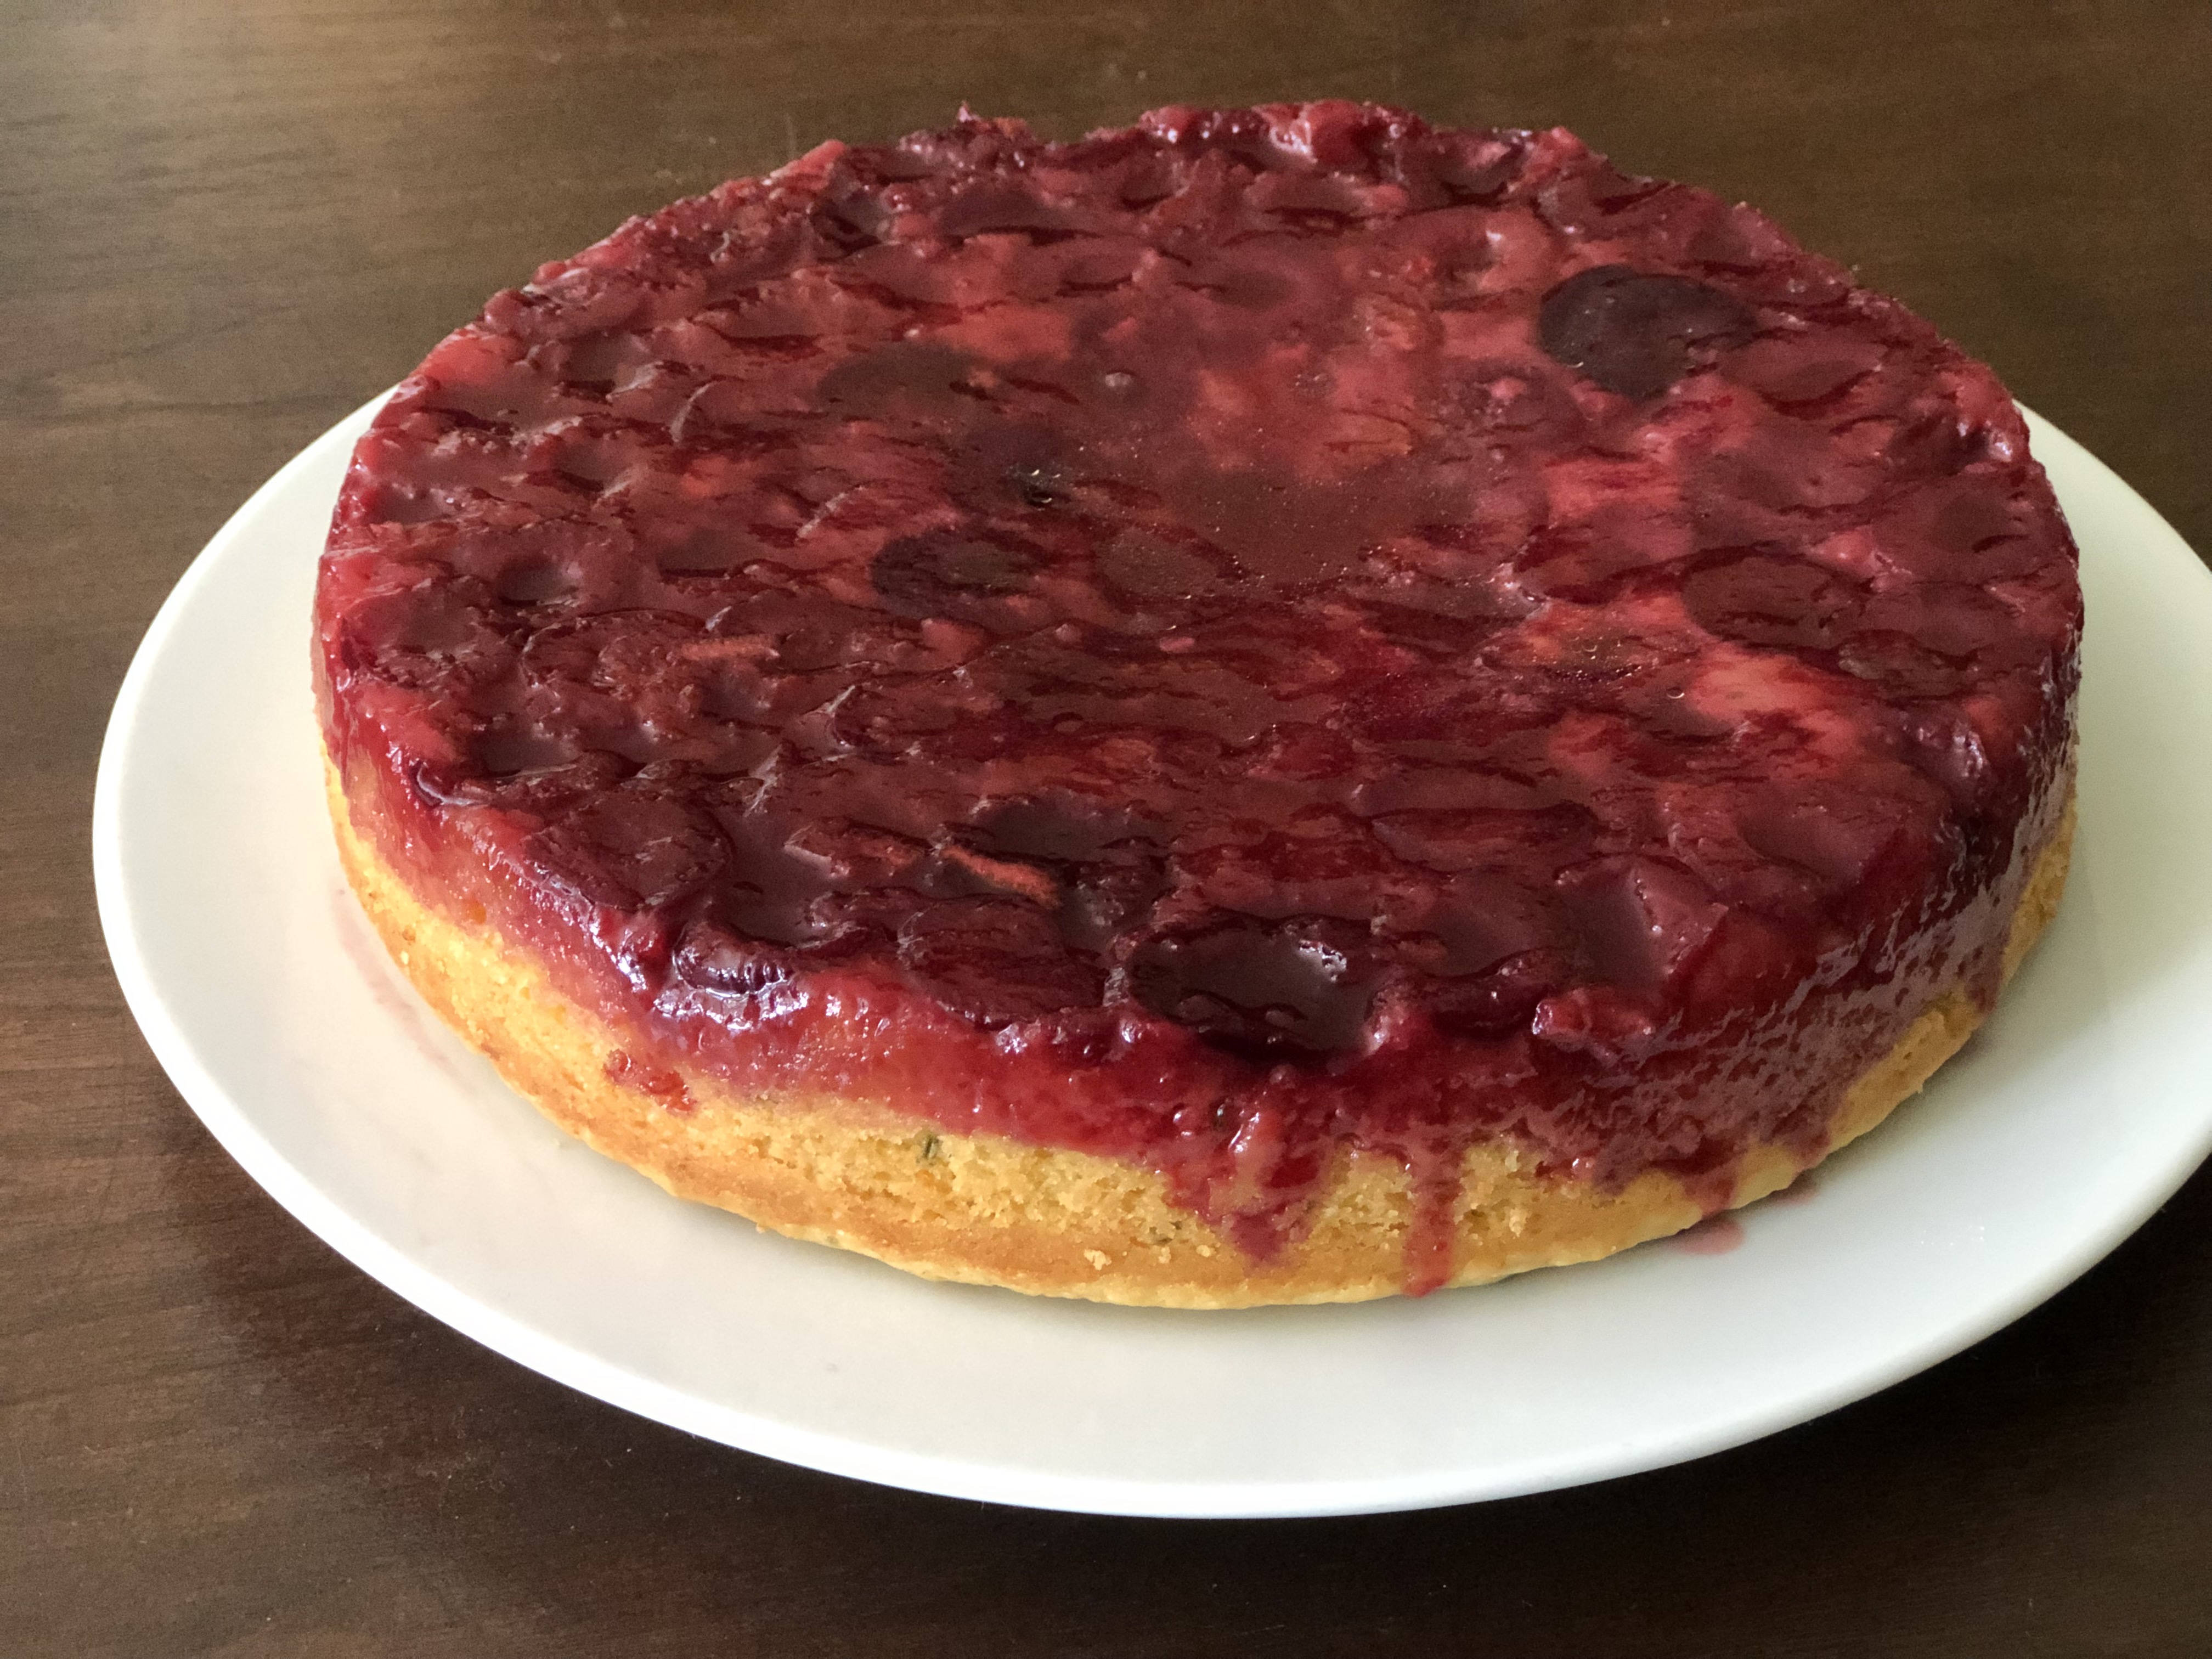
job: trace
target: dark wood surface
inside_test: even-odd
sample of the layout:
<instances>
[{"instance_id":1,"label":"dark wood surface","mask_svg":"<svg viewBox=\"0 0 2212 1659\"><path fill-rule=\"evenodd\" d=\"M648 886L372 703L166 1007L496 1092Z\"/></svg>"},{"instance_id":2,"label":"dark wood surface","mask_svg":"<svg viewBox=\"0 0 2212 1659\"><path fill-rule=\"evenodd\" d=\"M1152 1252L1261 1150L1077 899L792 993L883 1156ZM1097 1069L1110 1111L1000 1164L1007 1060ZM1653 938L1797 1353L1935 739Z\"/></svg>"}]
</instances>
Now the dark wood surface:
<instances>
[{"instance_id":1,"label":"dark wood surface","mask_svg":"<svg viewBox=\"0 0 2212 1659\"><path fill-rule=\"evenodd\" d=\"M0 862L10 920L0 945L0 1654L840 1655L2203 1656L2212 1652L2212 1178L2201 1176L2104 1266L2008 1332L1886 1395L1731 1455L1601 1486L1440 1513L1296 1524L1164 1524L1019 1512L874 1489L699 1443L570 1393L476 1346L385 1292L291 1221L215 1147L149 1057L112 980L94 916L87 834L94 758L110 699L143 629L187 561L253 486L333 419L398 376L487 295L641 210L830 137L880 138L945 119L962 98L1065 135L1163 103L1336 94L1400 100L1451 123L1570 124L1626 163L1745 197L1930 316L2130 479L2199 548L2212 547L2212 6L1867 0L1308 0L1306 4L896 0L724 4L21 0L0 9Z\"/></svg>"}]
</instances>

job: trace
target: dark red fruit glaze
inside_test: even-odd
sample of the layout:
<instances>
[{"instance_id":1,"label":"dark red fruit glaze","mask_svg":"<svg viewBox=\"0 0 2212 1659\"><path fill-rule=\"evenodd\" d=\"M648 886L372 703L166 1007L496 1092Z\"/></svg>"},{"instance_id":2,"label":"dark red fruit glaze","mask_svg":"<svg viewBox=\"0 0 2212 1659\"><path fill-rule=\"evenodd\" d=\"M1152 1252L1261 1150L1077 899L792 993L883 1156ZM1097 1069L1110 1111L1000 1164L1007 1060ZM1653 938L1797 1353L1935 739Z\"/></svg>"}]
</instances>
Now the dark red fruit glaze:
<instances>
[{"instance_id":1,"label":"dark red fruit glaze","mask_svg":"<svg viewBox=\"0 0 2212 1659\"><path fill-rule=\"evenodd\" d=\"M1404 1158L1423 1200L1408 1283L1436 1282L1462 1149L1505 1132L1555 1169L1612 1184L1659 1166L1722 1200L1742 1149L1776 1139L1814 1152L1842 1088L1945 985L1992 990L2007 917L2063 800L2080 616L2072 546L2015 410L1990 373L1746 208L1615 170L1565 132L1437 132L1402 112L1334 103L1216 112L1174 108L1071 145L979 119L878 149L825 145L781 172L665 209L505 295L433 352L362 440L337 510L318 598L325 731L363 829L427 898L495 925L634 1036L617 1066L649 1089L681 1061L752 1087L875 1097L928 1121L1143 1164L1259 1257L1290 1232L1344 1147Z\"/></svg>"}]
</instances>

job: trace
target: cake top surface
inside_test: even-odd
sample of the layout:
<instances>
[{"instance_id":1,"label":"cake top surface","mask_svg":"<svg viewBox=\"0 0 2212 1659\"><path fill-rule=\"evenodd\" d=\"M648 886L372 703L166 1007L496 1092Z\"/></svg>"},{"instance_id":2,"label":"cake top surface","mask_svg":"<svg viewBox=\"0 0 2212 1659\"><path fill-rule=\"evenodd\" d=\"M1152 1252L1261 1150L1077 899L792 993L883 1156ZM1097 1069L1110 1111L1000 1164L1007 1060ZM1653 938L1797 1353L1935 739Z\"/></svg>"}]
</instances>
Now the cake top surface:
<instances>
[{"instance_id":1,"label":"cake top surface","mask_svg":"<svg viewBox=\"0 0 2212 1659\"><path fill-rule=\"evenodd\" d=\"M641 220L507 295L437 349L379 415L344 484L319 599L324 665L347 743L369 744L434 811L467 818L544 901L590 917L641 987L726 1019L770 1018L775 987L834 970L1000 1043L1108 1044L1173 1026L1236 1066L1330 1070L1413 1040L1620 1052L1780 996L1937 895L1961 898L2013 855L2012 828L2063 749L2079 611L2070 543L2002 388L1926 325L1745 210L1692 188L1623 175L1565 132L1443 132L1396 111L1331 103L1227 112L1173 109L1070 144L977 118L878 149L834 145Z\"/></svg>"}]
</instances>

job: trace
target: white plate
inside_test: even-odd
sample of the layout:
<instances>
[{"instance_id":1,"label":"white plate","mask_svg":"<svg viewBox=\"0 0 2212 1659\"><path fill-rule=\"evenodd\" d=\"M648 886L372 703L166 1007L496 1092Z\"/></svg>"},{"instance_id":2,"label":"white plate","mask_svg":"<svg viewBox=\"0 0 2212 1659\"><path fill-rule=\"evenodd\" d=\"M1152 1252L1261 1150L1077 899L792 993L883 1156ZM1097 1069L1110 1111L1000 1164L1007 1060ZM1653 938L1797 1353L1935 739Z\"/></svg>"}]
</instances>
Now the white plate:
<instances>
[{"instance_id":1,"label":"white plate","mask_svg":"<svg viewBox=\"0 0 2212 1659\"><path fill-rule=\"evenodd\" d=\"M1823 1166L1812 1200L1747 1212L1740 1249L1699 1255L1678 1243L1417 1302L1199 1315L1104 1308L926 1282L674 1200L556 1132L434 1018L387 961L343 884L324 818L307 673L311 580L337 486L364 408L286 465L211 542L158 614L119 693L99 770L94 840L100 914L122 988L161 1063L221 1144L303 1224L402 1297L518 1362L616 1405L728 1444L828 1471L944 1494L1069 1510L1177 1516L1318 1515L1409 1509L1526 1492L1636 1472L1728 1447L1810 1418L1916 1372L2021 1316L2106 1253L2182 1182L2212 1141L2212 866L2202 848L2212 796L2212 579L2151 509L2083 449L2042 423L2033 435L2081 541L2091 619L2082 708L2080 836L2065 908L1982 1037L1891 1126Z\"/></svg>"}]
</instances>

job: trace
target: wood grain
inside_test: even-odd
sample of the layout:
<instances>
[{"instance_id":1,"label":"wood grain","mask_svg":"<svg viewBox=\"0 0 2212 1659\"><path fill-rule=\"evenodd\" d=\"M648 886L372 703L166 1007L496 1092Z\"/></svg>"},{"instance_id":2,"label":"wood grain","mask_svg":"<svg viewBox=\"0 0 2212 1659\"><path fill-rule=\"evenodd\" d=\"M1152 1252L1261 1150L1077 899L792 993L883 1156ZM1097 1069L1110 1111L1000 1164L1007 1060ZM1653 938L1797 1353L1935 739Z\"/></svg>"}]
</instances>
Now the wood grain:
<instances>
[{"instance_id":1,"label":"wood grain","mask_svg":"<svg viewBox=\"0 0 2212 1659\"><path fill-rule=\"evenodd\" d=\"M2106 1265L2007 1333L1879 1398L1735 1454L1595 1488L1437 1514L1327 1522L1176 1526L1030 1514L882 1492L697 1443L566 1392L438 1327L336 1259L251 1185L196 1125L139 1042L106 965L87 867L90 781L105 713L137 635L198 547L257 483L342 412L397 377L489 293L642 210L833 136L875 139L943 119L962 99L1067 134L1159 103L1336 94L1395 98L1448 122L1568 123L1626 163L1747 198L1933 318L2135 483L2200 549L2212 538L2212 9L2197 2L1316 0L1304 5L848 0L845 5L18 0L0 16L0 871L9 907L0 963L0 1654L1064 1656L1317 1655L2203 1656L2212 1644L2212 1188L2203 1175Z\"/></svg>"}]
</instances>

